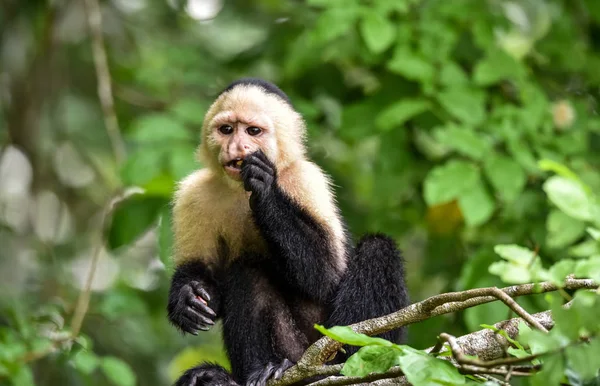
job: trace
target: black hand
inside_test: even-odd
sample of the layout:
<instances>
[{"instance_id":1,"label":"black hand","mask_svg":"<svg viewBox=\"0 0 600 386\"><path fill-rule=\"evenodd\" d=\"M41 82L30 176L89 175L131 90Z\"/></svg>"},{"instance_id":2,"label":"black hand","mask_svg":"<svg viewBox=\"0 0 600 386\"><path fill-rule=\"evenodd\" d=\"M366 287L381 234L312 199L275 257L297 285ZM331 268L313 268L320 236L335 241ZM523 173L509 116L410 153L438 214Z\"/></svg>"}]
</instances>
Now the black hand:
<instances>
[{"instance_id":1,"label":"black hand","mask_svg":"<svg viewBox=\"0 0 600 386\"><path fill-rule=\"evenodd\" d=\"M271 362L266 365L263 369L256 371L250 374L246 383L246 386L265 386L268 380L272 378L276 380L280 379L283 373L288 369L294 365L292 362L285 358L281 363L275 363Z\"/></svg>"},{"instance_id":2,"label":"black hand","mask_svg":"<svg viewBox=\"0 0 600 386\"><path fill-rule=\"evenodd\" d=\"M198 281L192 281L182 286L178 293L174 294L177 298L172 300L174 304L173 309L169 311L169 316L172 322L182 330L194 335L198 335L198 330L207 331L213 325L216 314L208 305L210 297Z\"/></svg>"},{"instance_id":3,"label":"black hand","mask_svg":"<svg viewBox=\"0 0 600 386\"><path fill-rule=\"evenodd\" d=\"M241 175L244 185L244 190L252 192L250 199L250 205L253 210L260 201L271 195L276 184L277 175L276 170L274 165L260 149L245 158L242 167Z\"/></svg>"}]
</instances>

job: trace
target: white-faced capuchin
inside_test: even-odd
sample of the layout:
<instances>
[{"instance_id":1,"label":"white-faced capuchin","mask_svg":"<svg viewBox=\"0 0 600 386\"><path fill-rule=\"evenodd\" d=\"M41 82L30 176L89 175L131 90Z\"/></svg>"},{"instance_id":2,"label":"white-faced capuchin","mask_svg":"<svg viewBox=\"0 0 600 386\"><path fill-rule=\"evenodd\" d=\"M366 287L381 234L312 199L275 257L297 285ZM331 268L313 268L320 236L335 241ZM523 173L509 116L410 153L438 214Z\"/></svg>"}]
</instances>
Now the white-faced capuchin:
<instances>
[{"instance_id":1,"label":"white-faced capuchin","mask_svg":"<svg viewBox=\"0 0 600 386\"><path fill-rule=\"evenodd\" d=\"M176 382L177 386L224 385L264 385L272 378L277 379L298 360L308 346L321 336L313 324L318 323L327 326L346 325L391 313L408 305L402 258L393 239L381 234L366 235L353 246L336 204L329 179L316 164L307 159L305 144L306 124L288 98L277 86L263 80L250 78L236 81L222 91L205 115L198 154L206 167L191 174L180 183L174 199L175 271L172 279L168 303L168 319L182 331L196 335L199 330L208 330L220 317L223 324L223 337L233 374L216 364L204 363L188 370ZM404 330L400 329L379 335L396 343L403 340ZM347 347L346 357L357 349Z\"/></svg>"}]
</instances>

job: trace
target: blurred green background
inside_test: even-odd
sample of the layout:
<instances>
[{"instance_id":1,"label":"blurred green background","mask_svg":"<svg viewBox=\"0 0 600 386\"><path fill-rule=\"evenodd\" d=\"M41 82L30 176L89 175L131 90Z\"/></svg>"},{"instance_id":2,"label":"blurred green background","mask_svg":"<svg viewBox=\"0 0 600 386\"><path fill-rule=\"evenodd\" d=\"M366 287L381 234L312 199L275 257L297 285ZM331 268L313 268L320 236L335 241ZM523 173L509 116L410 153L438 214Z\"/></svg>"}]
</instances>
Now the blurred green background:
<instances>
[{"instance_id":1,"label":"blurred green background","mask_svg":"<svg viewBox=\"0 0 600 386\"><path fill-rule=\"evenodd\" d=\"M84 0L0 0L0 385L167 385L186 368L203 359L224 361L218 330L184 338L167 322L165 307L170 275L169 203L175 182L200 166L193 158L204 113L219 90L240 76L259 76L276 83L287 93L308 122L310 156L333 177L340 206L354 236L377 230L393 235L404 252L411 295L414 301L445 291L504 284L487 269L496 258L494 244L514 243L538 250L547 264L581 253L585 223L552 208L541 186L548 175L537 166L538 159L550 159L570 167L596 193L600 187L600 116L600 2L596 0L303 0L101 0L102 27L118 123L127 157L117 160L97 92L97 78ZM503 305L491 304L410 326L409 343L420 349L433 345L440 331L461 335L510 316ZM67 332L96 247L102 247L81 338L71 345L60 344L60 336ZM135 187L145 190L119 203L110 222L102 226L102 211L116 190ZM538 297L519 300L531 312L548 308Z\"/></svg>"}]
</instances>

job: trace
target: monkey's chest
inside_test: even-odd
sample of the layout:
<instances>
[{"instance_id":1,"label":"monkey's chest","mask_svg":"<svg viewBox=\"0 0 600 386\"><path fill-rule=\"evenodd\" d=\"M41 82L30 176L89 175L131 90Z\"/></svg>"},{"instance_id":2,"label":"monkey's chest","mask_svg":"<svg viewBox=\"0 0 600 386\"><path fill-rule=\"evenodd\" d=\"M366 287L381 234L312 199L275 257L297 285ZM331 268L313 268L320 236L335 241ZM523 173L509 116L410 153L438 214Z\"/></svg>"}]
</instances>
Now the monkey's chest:
<instances>
[{"instance_id":1,"label":"monkey's chest","mask_svg":"<svg viewBox=\"0 0 600 386\"><path fill-rule=\"evenodd\" d=\"M229 221L223 222L217 231L217 237L220 258L230 261L235 260L244 255L251 254L261 254L266 253L266 244L253 220L249 211L241 211L232 211Z\"/></svg>"}]
</instances>

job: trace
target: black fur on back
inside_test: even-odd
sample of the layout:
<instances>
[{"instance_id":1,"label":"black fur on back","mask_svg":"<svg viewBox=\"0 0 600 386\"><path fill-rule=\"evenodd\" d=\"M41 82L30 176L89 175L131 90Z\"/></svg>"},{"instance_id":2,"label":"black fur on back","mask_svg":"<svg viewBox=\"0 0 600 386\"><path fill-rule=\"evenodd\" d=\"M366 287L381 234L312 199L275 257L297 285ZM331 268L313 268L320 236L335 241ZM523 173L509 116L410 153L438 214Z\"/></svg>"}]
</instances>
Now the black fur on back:
<instances>
[{"instance_id":1,"label":"black fur on back","mask_svg":"<svg viewBox=\"0 0 600 386\"><path fill-rule=\"evenodd\" d=\"M239 85L252 85L257 86L263 89L267 94L271 94L276 95L281 98L291 106L292 106L292 103L288 96L278 87L274 84L265 80L259 78L249 77L245 77L237 80L228 85L219 95L227 92L233 89Z\"/></svg>"}]
</instances>

